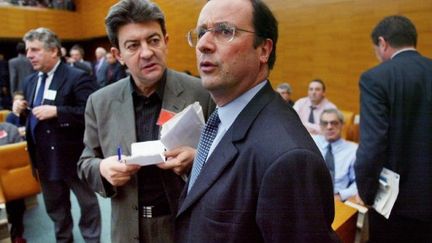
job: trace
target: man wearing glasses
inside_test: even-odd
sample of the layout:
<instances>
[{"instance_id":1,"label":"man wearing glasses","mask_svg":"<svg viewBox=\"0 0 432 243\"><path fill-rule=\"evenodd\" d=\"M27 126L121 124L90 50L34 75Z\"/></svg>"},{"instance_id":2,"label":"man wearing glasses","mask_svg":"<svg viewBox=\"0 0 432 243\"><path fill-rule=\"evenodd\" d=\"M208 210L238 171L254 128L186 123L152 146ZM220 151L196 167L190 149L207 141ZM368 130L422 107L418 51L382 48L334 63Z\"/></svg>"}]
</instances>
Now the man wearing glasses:
<instances>
[{"instance_id":1,"label":"man wearing glasses","mask_svg":"<svg viewBox=\"0 0 432 243\"><path fill-rule=\"evenodd\" d=\"M198 79L170 69L166 66L168 35L166 31L164 14L155 3L145 0L122 0L111 7L105 22L109 38L113 46L111 50L118 60L124 61L131 75L99 90L90 96L86 107L84 140L85 146L78 165L80 177L90 185L92 189L105 197L111 197L112 213L111 234L112 242L141 242L164 243L173 242L174 219L178 206L178 199L185 183L181 176L190 170L195 153L194 148L182 147L165 152L168 161L162 164L141 167L120 162L116 153L119 146L123 149L124 155L130 155L131 143L154 140L158 140L160 128L157 122L162 109L177 113L196 101L201 104L205 117L214 106L208 93L202 88Z\"/></svg>"},{"instance_id":2,"label":"man wearing glasses","mask_svg":"<svg viewBox=\"0 0 432 243\"><path fill-rule=\"evenodd\" d=\"M324 158L333 180L334 195L336 200L344 201L357 195L357 189L355 181L354 164L356 158L355 154L358 146L356 143L344 140L341 136L344 120L343 114L338 109L325 109L321 115L320 118L321 135L314 135L312 136Z\"/></svg>"},{"instance_id":3,"label":"man wearing glasses","mask_svg":"<svg viewBox=\"0 0 432 243\"><path fill-rule=\"evenodd\" d=\"M196 49L197 63L202 80L202 84L210 93L218 108L210 117L202 133L188 183L180 199L180 206L176 219L176 242L183 243L192 242L338 242L337 237L331 227L334 215L333 194L331 178L323 160L313 141L293 109L286 109L286 105L270 85L268 75L274 64L277 38L277 22L272 13L262 1L228 0L207 1L200 14L196 29L188 33L189 43Z\"/></svg>"}]
</instances>

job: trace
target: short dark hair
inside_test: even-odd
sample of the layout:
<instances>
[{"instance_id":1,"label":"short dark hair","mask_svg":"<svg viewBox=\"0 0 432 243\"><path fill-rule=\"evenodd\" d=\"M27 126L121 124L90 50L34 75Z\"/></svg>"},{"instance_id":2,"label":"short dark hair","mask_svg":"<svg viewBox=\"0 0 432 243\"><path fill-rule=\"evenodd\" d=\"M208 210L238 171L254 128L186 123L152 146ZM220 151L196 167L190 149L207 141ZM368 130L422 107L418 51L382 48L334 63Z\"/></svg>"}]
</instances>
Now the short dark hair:
<instances>
[{"instance_id":1,"label":"short dark hair","mask_svg":"<svg viewBox=\"0 0 432 243\"><path fill-rule=\"evenodd\" d=\"M266 39L271 39L273 42L273 47L272 51L269 56L268 65L270 70L272 69L276 60L276 50L278 35L278 23L272 12L269 8L263 1L259 0L252 0L253 14L253 24L256 34L254 42L254 47L256 47L262 43Z\"/></svg>"},{"instance_id":2,"label":"short dark hair","mask_svg":"<svg viewBox=\"0 0 432 243\"><path fill-rule=\"evenodd\" d=\"M120 27L129 23L141 23L151 21L155 21L159 22L163 35L166 35L165 17L163 13L159 7L154 3L148 0L121 0L110 8L109 12L105 19L105 24L108 37L111 43L114 47L119 48L118 37L118 31Z\"/></svg>"},{"instance_id":3,"label":"short dark hair","mask_svg":"<svg viewBox=\"0 0 432 243\"><path fill-rule=\"evenodd\" d=\"M324 91L326 90L326 86L323 80L317 78L312 80L309 82L309 84L313 82L316 82L321 84L323 88L323 92Z\"/></svg>"},{"instance_id":4,"label":"short dark hair","mask_svg":"<svg viewBox=\"0 0 432 243\"><path fill-rule=\"evenodd\" d=\"M16 50L18 54L26 54L26 52L25 43L20 41L21 42L18 42L16 46Z\"/></svg>"},{"instance_id":5,"label":"short dark hair","mask_svg":"<svg viewBox=\"0 0 432 243\"><path fill-rule=\"evenodd\" d=\"M395 48L399 48L407 46L416 46L417 42L417 33L416 29L414 25L407 17L396 15L386 17L378 23L371 33L372 42L376 45L378 45L378 38L381 37L390 44L390 46Z\"/></svg>"},{"instance_id":6,"label":"short dark hair","mask_svg":"<svg viewBox=\"0 0 432 243\"><path fill-rule=\"evenodd\" d=\"M85 54L84 50L80 45L76 44L72 46L70 50L70 51L72 50L76 50L81 54L82 58L84 58L84 54Z\"/></svg>"}]
</instances>

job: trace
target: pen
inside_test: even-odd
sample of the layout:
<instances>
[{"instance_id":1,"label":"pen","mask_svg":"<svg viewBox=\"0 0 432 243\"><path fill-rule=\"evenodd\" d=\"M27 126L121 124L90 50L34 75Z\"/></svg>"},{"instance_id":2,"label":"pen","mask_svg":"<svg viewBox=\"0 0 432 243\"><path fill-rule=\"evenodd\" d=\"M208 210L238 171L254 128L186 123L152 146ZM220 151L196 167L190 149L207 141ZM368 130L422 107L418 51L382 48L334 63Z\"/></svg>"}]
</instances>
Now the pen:
<instances>
[{"instance_id":1,"label":"pen","mask_svg":"<svg viewBox=\"0 0 432 243\"><path fill-rule=\"evenodd\" d=\"M122 151L121 145L118 145L117 152L118 157L118 161L121 161L121 157Z\"/></svg>"}]
</instances>

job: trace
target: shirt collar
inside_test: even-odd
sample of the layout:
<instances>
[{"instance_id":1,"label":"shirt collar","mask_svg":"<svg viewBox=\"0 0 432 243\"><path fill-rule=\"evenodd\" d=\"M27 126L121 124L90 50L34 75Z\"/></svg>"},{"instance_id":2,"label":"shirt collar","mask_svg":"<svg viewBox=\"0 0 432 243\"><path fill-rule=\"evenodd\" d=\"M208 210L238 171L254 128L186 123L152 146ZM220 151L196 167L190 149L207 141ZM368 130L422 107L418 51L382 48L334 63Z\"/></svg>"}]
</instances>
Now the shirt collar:
<instances>
[{"instance_id":1,"label":"shirt collar","mask_svg":"<svg viewBox=\"0 0 432 243\"><path fill-rule=\"evenodd\" d=\"M406 47L408 48L403 48L399 50L394 53L393 54L390 59L392 59L397 55L402 52L409 51L415 51L417 50L413 47Z\"/></svg>"},{"instance_id":2,"label":"shirt collar","mask_svg":"<svg viewBox=\"0 0 432 243\"><path fill-rule=\"evenodd\" d=\"M239 114L244 108L252 99L265 85L268 81L264 80L235 99L222 107L218 107L218 114L221 121L220 127L221 126L227 129L230 127L235 120Z\"/></svg>"},{"instance_id":3,"label":"shirt collar","mask_svg":"<svg viewBox=\"0 0 432 243\"><path fill-rule=\"evenodd\" d=\"M167 72L166 70L165 70L160 80L159 80L157 85L158 85L155 92L159 97L161 100L163 97L166 82ZM141 96L140 92L139 92L138 88L135 83L133 78L131 74L130 76L131 88L131 92L133 96Z\"/></svg>"},{"instance_id":4,"label":"shirt collar","mask_svg":"<svg viewBox=\"0 0 432 243\"><path fill-rule=\"evenodd\" d=\"M46 73L48 77L53 75L56 70L58 67L61 61L60 58L55 65L50 71ZM43 75L43 72L39 72L38 75L41 76Z\"/></svg>"}]
</instances>

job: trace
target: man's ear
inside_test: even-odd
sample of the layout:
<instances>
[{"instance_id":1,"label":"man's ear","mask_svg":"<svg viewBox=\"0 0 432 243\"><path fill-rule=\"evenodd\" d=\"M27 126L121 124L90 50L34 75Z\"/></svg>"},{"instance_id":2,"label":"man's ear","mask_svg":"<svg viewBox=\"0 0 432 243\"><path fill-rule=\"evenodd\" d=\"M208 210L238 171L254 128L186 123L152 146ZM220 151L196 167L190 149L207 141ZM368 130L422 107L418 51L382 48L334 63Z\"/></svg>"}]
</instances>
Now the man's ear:
<instances>
[{"instance_id":1,"label":"man's ear","mask_svg":"<svg viewBox=\"0 0 432 243\"><path fill-rule=\"evenodd\" d=\"M123 65L124 65L124 62L122 58L121 53L119 49L114 47L110 47L112 48L110 50L114 57Z\"/></svg>"},{"instance_id":2,"label":"man's ear","mask_svg":"<svg viewBox=\"0 0 432 243\"><path fill-rule=\"evenodd\" d=\"M259 59L261 63L268 63L269 58L271 53L273 49L273 41L270 39L265 39L258 47L260 51L260 54Z\"/></svg>"},{"instance_id":3,"label":"man's ear","mask_svg":"<svg viewBox=\"0 0 432 243\"><path fill-rule=\"evenodd\" d=\"M380 36L379 38L378 36L378 47L384 51L388 48L389 44L388 43L384 38L385 37Z\"/></svg>"}]
</instances>

